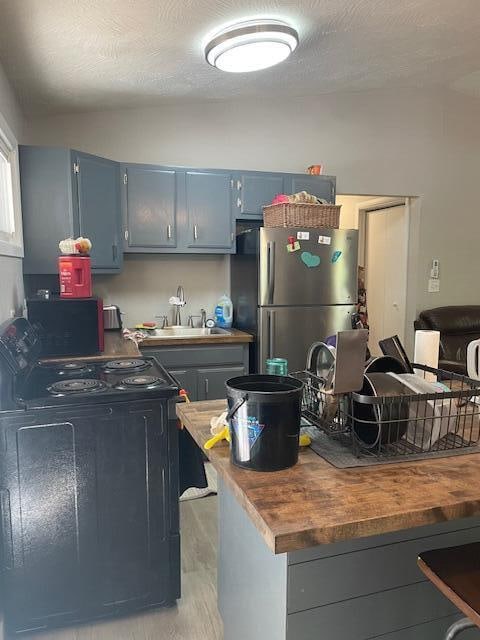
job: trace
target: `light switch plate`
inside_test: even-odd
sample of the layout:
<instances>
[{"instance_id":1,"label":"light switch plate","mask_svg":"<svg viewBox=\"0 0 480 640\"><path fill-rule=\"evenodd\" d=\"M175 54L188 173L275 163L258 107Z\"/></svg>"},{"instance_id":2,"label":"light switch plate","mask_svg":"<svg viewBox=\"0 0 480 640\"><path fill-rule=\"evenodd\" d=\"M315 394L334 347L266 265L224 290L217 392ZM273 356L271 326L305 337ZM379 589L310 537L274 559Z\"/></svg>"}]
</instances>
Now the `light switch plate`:
<instances>
[{"instance_id":1,"label":"light switch plate","mask_svg":"<svg viewBox=\"0 0 480 640\"><path fill-rule=\"evenodd\" d=\"M428 292L431 293L435 293L440 291L440 280L437 278L430 278L428 282Z\"/></svg>"}]
</instances>

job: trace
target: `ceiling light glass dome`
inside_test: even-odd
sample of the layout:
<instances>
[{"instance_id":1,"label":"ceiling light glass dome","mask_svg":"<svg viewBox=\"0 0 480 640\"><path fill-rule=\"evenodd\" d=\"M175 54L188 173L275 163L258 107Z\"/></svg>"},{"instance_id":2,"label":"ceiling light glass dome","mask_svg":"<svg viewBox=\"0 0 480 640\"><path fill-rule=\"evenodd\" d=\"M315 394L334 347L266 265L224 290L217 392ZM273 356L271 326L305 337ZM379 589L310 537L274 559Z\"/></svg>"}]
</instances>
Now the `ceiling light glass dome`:
<instances>
[{"instance_id":1,"label":"ceiling light glass dome","mask_svg":"<svg viewBox=\"0 0 480 640\"><path fill-rule=\"evenodd\" d=\"M217 34L206 46L205 53L208 63L223 71L237 73L257 71L273 66L283 61L294 51L298 44L298 35L295 29L283 22L276 20L256 20L241 23L228 28Z\"/></svg>"}]
</instances>

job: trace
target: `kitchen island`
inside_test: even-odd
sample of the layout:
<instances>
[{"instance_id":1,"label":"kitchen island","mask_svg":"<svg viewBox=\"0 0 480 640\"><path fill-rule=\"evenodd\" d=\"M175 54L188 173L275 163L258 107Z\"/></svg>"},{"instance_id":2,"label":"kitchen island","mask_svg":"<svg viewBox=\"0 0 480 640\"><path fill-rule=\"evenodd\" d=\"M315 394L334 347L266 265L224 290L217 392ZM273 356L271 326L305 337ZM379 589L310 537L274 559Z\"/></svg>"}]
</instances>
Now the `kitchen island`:
<instances>
[{"instance_id":1,"label":"kitchen island","mask_svg":"<svg viewBox=\"0 0 480 640\"><path fill-rule=\"evenodd\" d=\"M422 551L480 540L480 454L350 469L336 469L310 449L302 450L298 465L286 471L271 473L258 473L234 467L230 462L228 446L224 442L207 453L219 476L219 512L218 605L224 624L225 640L366 640L379 637L383 640L440 640L449 625L459 614L455 607L431 585L417 568L416 557ZM201 447L208 438L210 418L225 409L224 400L177 405L179 419ZM463 634L462 640L480 639L480 631L472 630Z\"/></svg>"}]
</instances>

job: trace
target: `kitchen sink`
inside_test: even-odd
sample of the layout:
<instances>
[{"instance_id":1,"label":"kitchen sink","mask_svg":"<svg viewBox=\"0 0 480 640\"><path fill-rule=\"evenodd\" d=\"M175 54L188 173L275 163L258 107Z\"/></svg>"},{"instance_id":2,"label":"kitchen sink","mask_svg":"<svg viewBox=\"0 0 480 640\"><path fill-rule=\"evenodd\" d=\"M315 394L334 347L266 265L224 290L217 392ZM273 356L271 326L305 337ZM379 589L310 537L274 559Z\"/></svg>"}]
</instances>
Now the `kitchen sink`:
<instances>
[{"instance_id":1,"label":"kitchen sink","mask_svg":"<svg viewBox=\"0 0 480 640\"><path fill-rule=\"evenodd\" d=\"M178 326L170 327L162 329L156 329L153 331L149 332L144 341L146 341L154 339L189 338L209 336L213 337L220 336L232 335L232 332L228 330L220 328L197 328Z\"/></svg>"}]
</instances>

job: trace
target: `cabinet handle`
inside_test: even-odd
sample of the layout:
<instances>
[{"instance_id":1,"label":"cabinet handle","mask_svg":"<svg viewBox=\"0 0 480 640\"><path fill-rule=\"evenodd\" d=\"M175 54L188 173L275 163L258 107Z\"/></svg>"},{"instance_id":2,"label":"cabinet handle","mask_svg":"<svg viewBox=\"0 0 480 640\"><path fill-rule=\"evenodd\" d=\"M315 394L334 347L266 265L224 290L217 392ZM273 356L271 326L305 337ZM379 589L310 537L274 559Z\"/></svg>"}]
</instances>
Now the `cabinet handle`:
<instances>
[{"instance_id":1,"label":"cabinet handle","mask_svg":"<svg viewBox=\"0 0 480 640\"><path fill-rule=\"evenodd\" d=\"M194 224L193 231L194 240L197 240L198 238L198 231L197 226L198 225Z\"/></svg>"},{"instance_id":2,"label":"cabinet handle","mask_svg":"<svg viewBox=\"0 0 480 640\"><path fill-rule=\"evenodd\" d=\"M129 237L129 233L128 229L125 229L124 233L124 237L127 242Z\"/></svg>"},{"instance_id":3,"label":"cabinet handle","mask_svg":"<svg viewBox=\"0 0 480 640\"><path fill-rule=\"evenodd\" d=\"M114 243L112 246L112 254L113 262L116 262L117 260L117 247Z\"/></svg>"},{"instance_id":4,"label":"cabinet handle","mask_svg":"<svg viewBox=\"0 0 480 640\"><path fill-rule=\"evenodd\" d=\"M10 494L8 490L2 489L0 492L0 503L1 507L0 511L1 515L1 529L3 540L4 549L3 560L3 569L13 569L13 551L12 528L11 517Z\"/></svg>"},{"instance_id":5,"label":"cabinet handle","mask_svg":"<svg viewBox=\"0 0 480 640\"><path fill-rule=\"evenodd\" d=\"M208 378L205 378L205 398L208 399L209 389L209 382Z\"/></svg>"},{"instance_id":6,"label":"cabinet handle","mask_svg":"<svg viewBox=\"0 0 480 640\"><path fill-rule=\"evenodd\" d=\"M170 239L172 238L172 229L170 224L168 224L167 227L167 238Z\"/></svg>"},{"instance_id":7,"label":"cabinet handle","mask_svg":"<svg viewBox=\"0 0 480 640\"><path fill-rule=\"evenodd\" d=\"M237 198L237 207L240 208L241 208L242 204L242 202L240 198L241 197Z\"/></svg>"},{"instance_id":8,"label":"cabinet handle","mask_svg":"<svg viewBox=\"0 0 480 640\"><path fill-rule=\"evenodd\" d=\"M267 243L267 282L268 304L273 304L274 291L275 287L275 244L273 241Z\"/></svg>"},{"instance_id":9,"label":"cabinet handle","mask_svg":"<svg viewBox=\"0 0 480 640\"><path fill-rule=\"evenodd\" d=\"M237 180L237 190L240 191L242 187L242 182L239 180Z\"/></svg>"}]
</instances>

